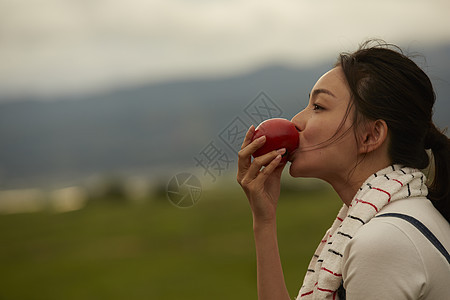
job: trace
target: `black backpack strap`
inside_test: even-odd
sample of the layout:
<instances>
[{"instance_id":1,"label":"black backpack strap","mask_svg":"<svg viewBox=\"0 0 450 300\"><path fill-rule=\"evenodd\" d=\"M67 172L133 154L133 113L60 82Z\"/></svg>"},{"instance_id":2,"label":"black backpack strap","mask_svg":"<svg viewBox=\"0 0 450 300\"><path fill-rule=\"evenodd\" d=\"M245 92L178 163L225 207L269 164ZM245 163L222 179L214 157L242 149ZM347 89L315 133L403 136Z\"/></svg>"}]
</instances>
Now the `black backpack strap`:
<instances>
[{"instance_id":1,"label":"black backpack strap","mask_svg":"<svg viewBox=\"0 0 450 300\"><path fill-rule=\"evenodd\" d=\"M386 213L375 217L396 217L407 221L416 227L441 253L446 259L449 264L450 264L450 256L448 252L438 239L435 236L425 225L415 218L408 215L397 213Z\"/></svg>"},{"instance_id":2,"label":"black backpack strap","mask_svg":"<svg viewBox=\"0 0 450 300\"><path fill-rule=\"evenodd\" d=\"M341 281L341 284L337 291L338 299L341 300L346 300L346 291L344 287L343 286L343 281Z\"/></svg>"}]
</instances>

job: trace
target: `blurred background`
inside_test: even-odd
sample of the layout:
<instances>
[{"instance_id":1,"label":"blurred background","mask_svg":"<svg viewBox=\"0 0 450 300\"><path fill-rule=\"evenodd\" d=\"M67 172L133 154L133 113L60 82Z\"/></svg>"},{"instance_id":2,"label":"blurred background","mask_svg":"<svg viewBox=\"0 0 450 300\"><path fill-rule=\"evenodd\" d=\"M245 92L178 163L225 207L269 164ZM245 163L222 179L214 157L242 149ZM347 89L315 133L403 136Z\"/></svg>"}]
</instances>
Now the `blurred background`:
<instances>
[{"instance_id":1,"label":"blurred background","mask_svg":"<svg viewBox=\"0 0 450 300\"><path fill-rule=\"evenodd\" d=\"M402 47L430 76L437 94L434 122L443 129L450 124L450 3L443 0L356 1L194 0L103 0L91 1L57 0L0 0L0 265L0 299L124 299L170 299L181 296L185 299L256 299L256 278L251 216L245 197L235 182L237 150L248 127L270 117L291 118L307 104L309 91L320 76L331 68L339 52L353 51L366 39L379 38ZM325 184L310 179L294 180L285 174L279 211L280 250L290 293L296 295L313 251L341 205L335 193Z\"/></svg>"}]
</instances>

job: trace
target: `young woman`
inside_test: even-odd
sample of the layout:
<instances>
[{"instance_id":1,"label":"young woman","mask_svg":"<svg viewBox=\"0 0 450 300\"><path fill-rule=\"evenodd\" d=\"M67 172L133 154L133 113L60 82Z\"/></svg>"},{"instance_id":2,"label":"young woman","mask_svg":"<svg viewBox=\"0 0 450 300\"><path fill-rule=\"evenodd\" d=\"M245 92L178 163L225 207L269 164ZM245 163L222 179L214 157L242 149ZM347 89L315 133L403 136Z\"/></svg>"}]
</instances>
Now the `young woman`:
<instances>
[{"instance_id":1,"label":"young woman","mask_svg":"<svg viewBox=\"0 0 450 300\"><path fill-rule=\"evenodd\" d=\"M396 47L368 42L353 54L341 54L334 68L320 78L311 91L308 106L291 119L298 129L300 142L298 150L289 156L291 176L320 178L331 184L343 202L343 207L320 243L312 258L297 299L450 299L450 262L444 253L450 249L450 180L450 142L446 135L437 129L432 121L432 111L435 100L433 88L428 76ZM255 130L252 125L246 135L239 156L237 180L245 192L251 206L257 258L258 299L290 299L284 280L278 249L276 227L276 211L280 190L280 178L284 165L279 162L286 149L280 149L251 160L251 154L265 143L265 136L250 142ZM428 167L434 170L431 182L420 170ZM418 228L426 227L429 233Z\"/></svg>"}]
</instances>

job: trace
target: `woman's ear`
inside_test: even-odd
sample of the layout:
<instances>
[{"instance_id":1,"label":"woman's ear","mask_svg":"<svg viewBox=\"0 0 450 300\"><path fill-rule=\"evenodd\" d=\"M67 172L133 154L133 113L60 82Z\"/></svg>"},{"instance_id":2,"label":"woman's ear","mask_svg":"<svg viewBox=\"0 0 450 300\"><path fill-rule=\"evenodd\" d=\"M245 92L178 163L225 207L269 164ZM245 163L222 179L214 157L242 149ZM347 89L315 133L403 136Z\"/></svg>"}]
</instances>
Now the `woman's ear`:
<instances>
[{"instance_id":1,"label":"woman's ear","mask_svg":"<svg viewBox=\"0 0 450 300\"><path fill-rule=\"evenodd\" d=\"M365 124L364 129L360 137L359 146L359 150L360 154L367 154L374 151L378 149L384 145L387 145L388 131L388 126L384 120L379 119L374 121L369 121Z\"/></svg>"}]
</instances>

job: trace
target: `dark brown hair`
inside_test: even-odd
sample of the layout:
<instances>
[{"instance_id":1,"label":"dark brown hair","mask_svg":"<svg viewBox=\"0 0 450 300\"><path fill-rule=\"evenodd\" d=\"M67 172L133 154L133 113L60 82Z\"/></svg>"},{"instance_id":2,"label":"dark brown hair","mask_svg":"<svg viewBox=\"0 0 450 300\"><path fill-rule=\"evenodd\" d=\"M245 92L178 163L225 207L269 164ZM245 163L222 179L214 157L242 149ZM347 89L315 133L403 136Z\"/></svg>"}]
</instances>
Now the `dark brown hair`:
<instances>
[{"instance_id":1,"label":"dark brown hair","mask_svg":"<svg viewBox=\"0 0 450 300\"><path fill-rule=\"evenodd\" d=\"M355 109L355 125L364 120L372 120L383 119L387 124L390 136L389 147L389 154L393 164L399 164L409 167L421 169L430 168L434 170L433 180L429 185L429 192L428 197L445 218L450 222L450 196L449 192L450 158L450 141L446 135L435 126L432 120L433 107L436 98L431 81L422 69L402 52L397 46L378 41L367 41L354 53L344 53L339 56L336 66L341 66L351 92L352 98L351 102ZM426 152L431 148L432 160Z\"/></svg>"}]
</instances>

